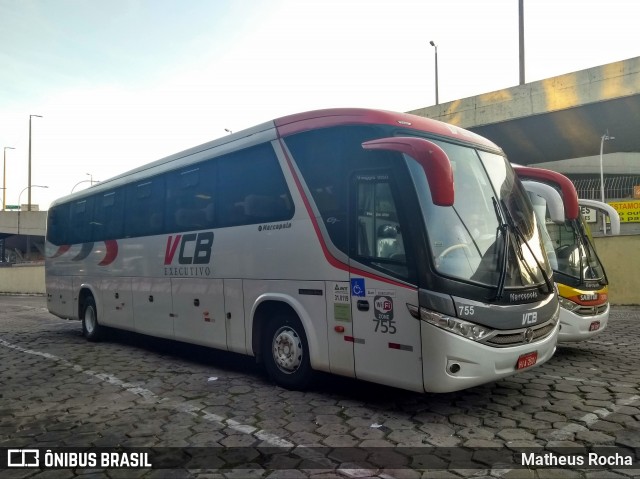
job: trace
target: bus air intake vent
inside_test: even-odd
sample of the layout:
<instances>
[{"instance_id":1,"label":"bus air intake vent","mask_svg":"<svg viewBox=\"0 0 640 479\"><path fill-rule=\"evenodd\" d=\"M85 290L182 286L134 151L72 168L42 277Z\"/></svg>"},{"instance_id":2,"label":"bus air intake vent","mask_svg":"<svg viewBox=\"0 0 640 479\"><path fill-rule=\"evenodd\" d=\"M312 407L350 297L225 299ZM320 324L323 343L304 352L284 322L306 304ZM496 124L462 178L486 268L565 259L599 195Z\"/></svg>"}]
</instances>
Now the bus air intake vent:
<instances>
[{"instance_id":1,"label":"bus air intake vent","mask_svg":"<svg viewBox=\"0 0 640 479\"><path fill-rule=\"evenodd\" d=\"M605 304L597 306L582 306L572 311L574 313L581 316L591 316L603 314L606 310L608 305L606 302Z\"/></svg>"},{"instance_id":2,"label":"bus air intake vent","mask_svg":"<svg viewBox=\"0 0 640 479\"><path fill-rule=\"evenodd\" d=\"M548 336L553 330L556 324L553 320L546 323L535 327L516 330L507 331L493 335L485 341L486 344L498 347L505 347L536 342ZM532 334L527 335L527 330L532 329Z\"/></svg>"}]
</instances>

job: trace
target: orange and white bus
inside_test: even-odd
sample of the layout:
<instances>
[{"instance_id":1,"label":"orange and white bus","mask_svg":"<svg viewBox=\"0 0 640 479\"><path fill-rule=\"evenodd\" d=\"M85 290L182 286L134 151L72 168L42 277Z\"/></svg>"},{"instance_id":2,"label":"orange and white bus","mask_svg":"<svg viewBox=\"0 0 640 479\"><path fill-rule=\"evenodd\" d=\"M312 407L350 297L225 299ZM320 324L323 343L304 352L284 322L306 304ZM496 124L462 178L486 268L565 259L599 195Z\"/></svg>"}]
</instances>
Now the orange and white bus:
<instances>
[{"instance_id":1,"label":"orange and white bus","mask_svg":"<svg viewBox=\"0 0 640 479\"><path fill-rule=\"evenodd\" d=\"M517 166L516 172L529 194L540 222L545 221L546 239L545 245L554 274L559 294L561 327L558 338L560 343L587 340L604 330L608 321L610 307L608 297L608 281L604 267L597 254L591 240L588 226L580 213L582 206L602 211L610 218L612 234L617 235L620 230L619 217L615 209L604 203L592 200L580 200L571 181L560 173L537 168L527 168ZM545 186L552 191L543 190Z\"/></svg>"},{"instance_id":2,"label":"orange and white bus","mask_svg":"<svg viewBox=\"0 0 640 479\"><path fill-rule=\"evenodd\" d=\"M81 320L85 337L96 341L107 326L256 356L276 383L291 388L303 388L317 370L417 391L448 392L490 382L547 361L556 349L559 307L537 220L526 192L500 149L493 143L468 131L423 117L366 109L330 109L291 115L215 140L135 169L53 203L48 214L46 277L49 310L58 316Z\"/></svg>"}]
</instances>

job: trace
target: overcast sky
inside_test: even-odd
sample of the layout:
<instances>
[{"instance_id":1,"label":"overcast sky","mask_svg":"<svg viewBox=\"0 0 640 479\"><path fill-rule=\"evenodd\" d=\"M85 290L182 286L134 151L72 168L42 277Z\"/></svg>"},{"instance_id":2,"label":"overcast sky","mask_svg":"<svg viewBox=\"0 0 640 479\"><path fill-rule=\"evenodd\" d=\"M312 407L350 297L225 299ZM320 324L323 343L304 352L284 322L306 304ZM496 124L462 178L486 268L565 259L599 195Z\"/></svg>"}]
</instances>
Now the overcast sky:
<instances>
[{"instance_id":1,"label":"overcast sky","mask_svg":"<svg viewBox=\"0 0 640 479\"><path fill-rule=\"evenodd\" d=\"M27 187L29 114L44 116L32 119L32 184L49 187L32 189L32 202L44 209L56 198L89 186L88 179L103 180L134 167L227 134L284 115L312 109L335 107L366 107L405 111L435 104L433 39L438 48L440 103L517 85L519 81L518 58L518 0L0 0L0 147L16 147L7 151L7 204L17 204L20 193ZM639 0L525 0L526 82L533 81L640 55L640 42L635 38L640 18ZM28 194L25 190L19 200L26 204Z\"/></svg>"}]
</instances>

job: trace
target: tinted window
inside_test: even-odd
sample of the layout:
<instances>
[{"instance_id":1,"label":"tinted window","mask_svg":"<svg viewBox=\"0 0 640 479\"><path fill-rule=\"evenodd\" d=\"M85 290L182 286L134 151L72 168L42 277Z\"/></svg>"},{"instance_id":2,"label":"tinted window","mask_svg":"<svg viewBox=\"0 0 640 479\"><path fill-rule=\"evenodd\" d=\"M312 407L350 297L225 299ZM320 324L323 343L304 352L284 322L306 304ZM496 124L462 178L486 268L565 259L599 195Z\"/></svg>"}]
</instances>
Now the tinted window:
<instances>
[{"instance_id":1,"label":"tinted window","mask_svg":"<svg viewBox=\"0 0 640 479\"><path fill-rule=\"evenodd\" d=\"M218 183L218 226L222 227L280 221L291 219L294 211L290 195L276 156L270 144L264 144L218 158L217 162L219 178Z\"/></svg>"},{"instance_id":2,"label":"tinted window","mask_svg":"<svg viewBox=\"0 0 640 479\"><path fill-rule=\"evenodd\" d=\"M93 235L93 240L98 241L118 238L123 236L124 222L124 212L125 196L124 189L120 188L112 191L95 195L94 200Z\"/></svg>"},{"instance_id":3,"label":"tinted window","mask_svg":"<svg viewBox=\"0 0 640 479\"><path fill-rule=\"evenodd\" d=\"M91 235L92 229L93 197L86 197L71 203L71 210L69 236L69 242L72 244L83 243L92 241Z\"/></svg>"},{"instance_id":4,"label":"tinted window","mask_svg":"<svg viewBox=\"0 0 640 479\"><path fill-rule=\"evenodd\" d=\"M389 167L392 158L400 159L402 155L381 151L364 150L361 145L364 141L392 135L392 133L376 126L341 126L305 132L287 137L286 142L318 209L333 244L348 255L347 218L347 187L348 179L354 170L378 167Z\"/></svg>"},{"instance_id":5,"label":"tinted window","mask_svg":"<svg viewBox=\"0 0 640 479\"><path fill-rule=\"evenodd\" d=\"M69 244L68 238L69 226L69 204L63 204L51 208L48 213L47 224L47 232L46 232L48 241L56 245L60 245Z\"/></svg>"},{"instance_id":6,"label":"tinted window","mask_svg":"<svg viewBox=\"0 0 640 479\"><path fill-rule=\"evenodd\" d=\"M168 174L167 179L166 222L165 226L168 231L184 231L213 228L215 224L215 179L215 162L209 161L198 165L194 165Z\"/></svg>"},{"instance_id":7,"label":"tinted window","mask_svg":"<svg viewBox=\"0 0 640 479\"><path fill-rule=\"evenodd\" d=\"M130 184L126 188L126 203L127 207L125 213L125 236L130 237L145 236L159 234L164 232L165 189L163 176L157 176Z\"/></svg>"},{"instance_id":8,"label":"tinted window","mask_svg":"<svg viewBox=\"0 0 640 479\"><path fill-rule=\"evenodd\" d=\"M361 262L391 274L404 278L410 274L407 267L406 252L399 215L389 176L384 174L375 173L373 174L360 174L356 176L354 186L356 211L352 247L352 255Z\"/></svg>"}]
</instances>

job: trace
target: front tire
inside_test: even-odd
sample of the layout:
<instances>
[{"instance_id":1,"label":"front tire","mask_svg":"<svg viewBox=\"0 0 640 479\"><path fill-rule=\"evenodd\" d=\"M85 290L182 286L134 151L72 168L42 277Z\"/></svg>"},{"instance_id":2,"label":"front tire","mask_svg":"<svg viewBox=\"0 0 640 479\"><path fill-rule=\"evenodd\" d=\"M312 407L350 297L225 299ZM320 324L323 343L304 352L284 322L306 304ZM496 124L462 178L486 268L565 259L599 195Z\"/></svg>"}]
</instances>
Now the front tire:
<instances>
[{"instance_id":1,"label":"front tire","mask_svg":"<svg viewBox=\"0 0 640 479\"><path fill-rule=\"evenodd\" d=\"M83 334L87 340L94 342L99 341L101 338L103 333L103 329L98 322L97 310L94 298L92 297L87 297L84 303L82 321Z\"/></svg>"},{"instance_id":2,"label":"front tire","mask_svg":"<svg viewBox=\"0 0 640 479\"><path fill-rule=\"evenodd\" d=\"M304 389L312 379L313 373L310 364L308 343L301 323L297 318L277 317L269 322L267 329L263 338L263 350L265 362L265 367L271 379L279 385L288 389L299 390Z\"/></svg>"}]
</instances>

